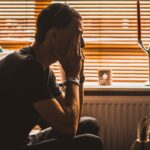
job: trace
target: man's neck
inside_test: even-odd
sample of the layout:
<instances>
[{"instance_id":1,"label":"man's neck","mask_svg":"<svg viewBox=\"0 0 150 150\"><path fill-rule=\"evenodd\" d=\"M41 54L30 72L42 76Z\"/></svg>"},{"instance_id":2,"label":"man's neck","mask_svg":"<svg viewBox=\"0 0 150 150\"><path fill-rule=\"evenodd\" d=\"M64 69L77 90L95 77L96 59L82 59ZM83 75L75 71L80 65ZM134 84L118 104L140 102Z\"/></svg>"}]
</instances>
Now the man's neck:
<instances>
[{"instance_id":1,"label":"man's neck","mask_svg":"<svg viewBox=\"0 0 150 150\"><path fill-rule=\"evenodd\" d=\"M41 65L44 69L45 70L47 68L53 63L50 58L50 51L48 54L48 51L46 47L45 47L41 44L39 44L35 42L36 43L31 44L33 45L31 46L36 58L36 59Z\"/></svg>"}]
</instances>

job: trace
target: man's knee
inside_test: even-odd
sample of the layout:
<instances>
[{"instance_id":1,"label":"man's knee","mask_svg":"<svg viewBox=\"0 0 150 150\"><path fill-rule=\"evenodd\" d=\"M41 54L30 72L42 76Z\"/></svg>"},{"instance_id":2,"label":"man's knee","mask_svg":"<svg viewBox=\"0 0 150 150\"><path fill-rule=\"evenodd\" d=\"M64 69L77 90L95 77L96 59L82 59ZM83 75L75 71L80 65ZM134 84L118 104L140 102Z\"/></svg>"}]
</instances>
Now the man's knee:
<instances>
[{"instance_id":1,"label":"man's knee","mask_svg":"<svg viewBox=\"0 0 150 150\"><path fill-rule=\"evenodd\" d=\"M82 134L84 135L80 135L74 138L74 142L76 143L73 143L77 146L74 147L75 149L72 149L75 150L77 148L79 149L77 150L84 150L82 149L90 150L94 149L95 150L103 150L103 144L101 138L97 136L90 134Z\"/></svg>"},{"instance_id":2,"label":"man's knee","mask_svg":"<svg viewBox=\"0 0 150 150\"><path fill-rule=\"evenodd\" d=\"M88 133L96 135L99 135L100 126L97 119L92 117L81 117L79 124L79 127L78 134L84 134Z\"/></svg>"}]
</instances>

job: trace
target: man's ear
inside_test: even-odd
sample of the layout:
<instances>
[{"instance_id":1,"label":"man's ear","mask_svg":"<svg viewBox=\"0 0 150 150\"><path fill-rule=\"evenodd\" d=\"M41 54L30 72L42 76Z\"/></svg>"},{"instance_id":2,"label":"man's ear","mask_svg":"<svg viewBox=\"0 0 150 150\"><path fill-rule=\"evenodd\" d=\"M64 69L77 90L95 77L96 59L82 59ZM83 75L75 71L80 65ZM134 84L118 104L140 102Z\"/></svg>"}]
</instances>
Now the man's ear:
<instances>
[{"instance_id":1,"label":"man's ear","mask_svg":"<svg viewBox=\"0 0 150 150\"><path fill-rule=\"evenodd\" d=\"M54 47L56 43L56 39L57 35L56 37L57 32L56 34L56 28L51 28L51 30L50 28L46 34L46 41L47 43L51 43L52 44L51 47L53 45Z\"/></svg>"},{"instance_id":2,"label":"man's ear","mask_svg":"<svg viewBox=\"0 0 150 150\"><path fill-rule=\"evenodd\" d=\"M47 35L49 39L55 39L56 37L56 28L52 28L48 30Z\"/></svg>"}]
</instances>

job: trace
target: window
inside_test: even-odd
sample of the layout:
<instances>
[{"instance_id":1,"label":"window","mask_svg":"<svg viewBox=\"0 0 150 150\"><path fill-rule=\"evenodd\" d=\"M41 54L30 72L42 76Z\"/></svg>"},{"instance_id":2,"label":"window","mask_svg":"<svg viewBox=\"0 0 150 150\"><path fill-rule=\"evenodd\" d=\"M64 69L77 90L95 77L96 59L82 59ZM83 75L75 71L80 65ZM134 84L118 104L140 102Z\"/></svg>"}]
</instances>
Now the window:
<instances>
[{"instance_id":1,"label":"window","mask_svg":"<svg viewBox=\"0 0 150 150\"><path fill-rule=\"evenodd\" d=\"M23 0L17 1L18 0L3 1L1 0L0 3L0 43L3 48L10 49L16 49L25 45L33 38L35 31L34 26L35 28L35 2L30 0L28 1Z\"/></svg>"},{"instance_id":2,"label":"window","mask_svg":"<svg viewBox=\"0 0 150 150\"><path fill-rule=\"evenodd\" d=\"M5 49L11 49L16 50L23 46L28 45L33 41L35 33L35 27L36 19L37 15L41 9L45 7L47 4L44 3L43 0L39 0L36 3L36 0L0 0L0 46L1 46Z\"/></svg>"},{"instance_id":3,"label":"window","mask_svg":"<svg viewBox=\"0 0 150 150\"><path fill-rule=\"evenodd\" d=\"M141 50L137 44L137 20L136 5L136 1L130 0L125 1L109 0L105 1L97 0L90 1L86 0L66 0L70 5L80 12L83 18L84 31L84 35L86 46L84 50L86 57L85 69L86 81L87 84L91 84L98 85L98 69L112 69L112 79L113 83L140 83L145 82L148 78L148 62L147 55ZM26 45L28 45L33 41L35 32L35 26L36 18L41 9L45 7L49 4L51 0L0 0L0 46L7 49L17 49ZM141 2L142 26L142 37L146 45L149 41L150 37L150 2L147 0ZM58 81L60 81L60 75L58 63L57 63L52 66L57 76ZM51 2L66 2L61 0L54 0Z\"/></svg>"},{"instance_id":4,"label":"window","mask_svg":"<svg viewBox=\"0 0 150 150\"><path fill-rule=\"evenodd\" d=\"M119 1L115 0L110 0L104 1L100 0L88 1L83 0L77 1L73 0L68 2L71 6L75 8L80 12L83 17L84 29L84 35L86 43L86 47L84 51L86 55L86 62L85 71L86 75L87 83L91 84L98 85L98 69L112 69L112 79L113 83L140 83L145 82L148 78L148 62L147 55L139 47L137 43L137 22L136 1L130 0L125 1L121 0ZM150 37L150 22L149 24L150 16L150 10L149 12L150 5L150 1L141 1L142 25L142 36L146 45Z\"/></svg>"},{"instance_id":5,"label":"window","mask_svg":"<svg viewBox=\"0 0 150 150\"><path fill-rule=\"evenodd\" d=\"M140 83L145 82L148 78L148 60L146 54L141 50L137 44L137 18L136 5L136 1L131 0L123 1L124 0L118 1L110 0L108 1L100 1L100 33L101 37L100 40L100 47L99 52L100 62L99 67L102 67L112 69L113 74L112 77L113 82L128 83ZM149 23L150 17L150 2L141 0L141 4L142 34L143 41L147 44L146 42L150 42L150 21Z\"/></svg>"}]
</instances>

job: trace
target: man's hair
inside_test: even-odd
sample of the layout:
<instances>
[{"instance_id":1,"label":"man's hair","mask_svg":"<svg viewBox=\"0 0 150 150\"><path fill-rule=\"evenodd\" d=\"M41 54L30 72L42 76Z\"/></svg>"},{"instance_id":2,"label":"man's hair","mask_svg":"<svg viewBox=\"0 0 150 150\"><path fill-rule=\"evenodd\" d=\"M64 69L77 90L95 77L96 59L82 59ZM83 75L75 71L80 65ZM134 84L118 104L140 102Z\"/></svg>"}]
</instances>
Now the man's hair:
<instances>
[{"instance_id":1,"label":"man's hair","mask_svg":"<svg viewBox=\"0 0 150 150\"><path fill-rule=\"evenodd\" d=\"M38 42L43 42L46 34L49 29L54 27L62 29L68 26L73 19L74 18L81 19L81 17L79 13L75 10L70 7L66 4L58 3L53 3L55 4L50 4L49 6L42 10L37 19L36 25L37 29L35 37L35 40Z\"/></svg>"}]
</instances>

